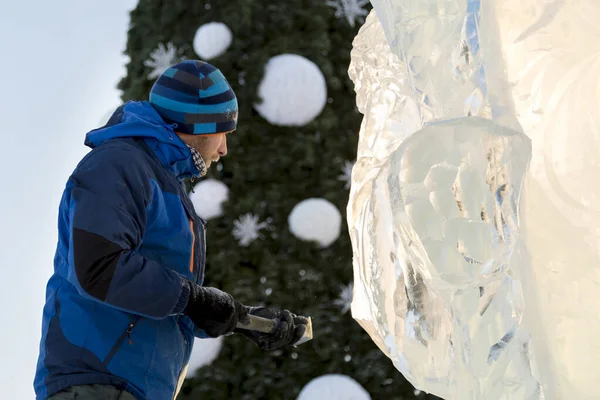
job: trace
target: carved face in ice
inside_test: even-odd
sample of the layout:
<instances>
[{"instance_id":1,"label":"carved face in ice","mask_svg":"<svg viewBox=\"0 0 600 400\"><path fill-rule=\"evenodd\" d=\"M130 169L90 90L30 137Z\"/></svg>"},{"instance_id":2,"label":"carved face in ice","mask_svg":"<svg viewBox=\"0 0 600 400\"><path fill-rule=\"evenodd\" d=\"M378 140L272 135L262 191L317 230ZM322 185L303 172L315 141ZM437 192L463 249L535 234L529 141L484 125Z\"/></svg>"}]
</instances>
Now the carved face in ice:
<instances>
[{"instance_id":1,"label":"carved face in ice","mask_svg":"<svg viewBox=\"0 0 600 400\"><path fill-rule=\"evenodd\" d=\"M382 169L387 177L388 200L398 235L402 240L403 252L407 261L429 271L433 279L438 279L459 289L478 284L483 287L486 280L505 272L518 237L518 198L530 151L529 140L523 135L497 125L490 120L479 118L464 118L432 124L413 134L391 156L387 165Z\"/></svg>"}]
</instances>

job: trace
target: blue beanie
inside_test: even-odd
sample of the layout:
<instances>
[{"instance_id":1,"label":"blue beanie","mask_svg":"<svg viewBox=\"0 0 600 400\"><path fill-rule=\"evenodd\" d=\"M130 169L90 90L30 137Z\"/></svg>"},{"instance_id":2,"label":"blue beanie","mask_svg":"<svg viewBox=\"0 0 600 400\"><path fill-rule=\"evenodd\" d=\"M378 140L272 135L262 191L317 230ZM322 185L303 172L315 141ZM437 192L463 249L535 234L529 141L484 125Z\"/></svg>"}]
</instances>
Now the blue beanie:
<instances>
[{"instance_id":1,"label":"blue beanie","mask_svg":"<svg viewBox=\"0 0 600 400\"><path fill-rule=\"evenodd\" d=\"M186 60L175 65L166 70L157 80L151 90L149 98L150 103L168 124L175 124L175 132L191 134L211 134L228 132L236 129L238 113L238 105L236 96L226 79L219 69L205 62L193 60Z\"/></svg>"}]
</instances>

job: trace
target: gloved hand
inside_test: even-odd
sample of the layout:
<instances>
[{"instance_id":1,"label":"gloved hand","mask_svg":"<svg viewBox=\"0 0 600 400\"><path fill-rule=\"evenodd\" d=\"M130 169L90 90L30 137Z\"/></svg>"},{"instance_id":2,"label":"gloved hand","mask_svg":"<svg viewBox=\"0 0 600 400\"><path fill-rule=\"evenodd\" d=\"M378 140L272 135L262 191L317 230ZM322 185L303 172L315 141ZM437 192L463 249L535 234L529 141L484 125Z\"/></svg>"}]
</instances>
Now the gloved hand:
<instances>
[{"instance_id":1,"label":"gloved hand","mask_svg":"<svg viewBox=\"0 0 600 400\"><path fill-rule=\"evenodd\" d=\"M214 338L233 332L240 318L242 318L246 315L246 311L245 307L235 300L231 295L213 287L202 287L190 281L189 280L190 295L188 304L182 313L186 315L193 321L197 328L201 329L209 335Z\"/></svg>"},{"instance_id":2,"label":"gloved hand","mask_svg":"<svg viewBox=\"0 0 600 400\"><path fill-rule=\"evenodd\" d=\"M300 340L305 333L308 322L307 318L293 314L287 310L280 311L263 307L245 307L247 314L255 315L260 317L279 320L277 327L273 333L264 333L241 329L235 329L234 332L244 335L255 343L261 350L270 351L278 349L285 346L292 345ZM244 321L245 315L239 320Z\"/></svg>"}]
</instances>

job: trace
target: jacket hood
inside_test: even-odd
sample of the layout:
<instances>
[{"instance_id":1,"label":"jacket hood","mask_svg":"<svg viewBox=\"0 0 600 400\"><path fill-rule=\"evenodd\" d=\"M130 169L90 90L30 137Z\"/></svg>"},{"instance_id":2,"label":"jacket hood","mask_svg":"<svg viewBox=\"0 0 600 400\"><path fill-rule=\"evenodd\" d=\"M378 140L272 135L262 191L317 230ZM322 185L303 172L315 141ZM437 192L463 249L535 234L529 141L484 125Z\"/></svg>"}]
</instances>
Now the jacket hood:
<instances>
[{"instance_id":1,"label":"jacket hood","mask_svg":"<svg viewBox=\"0 0 600 400\"><path fill-rule=\"evenodd\" d=\"M135 137L142 138L166 168L170 170L179 180L189 177L200 177L200 172L195 165L192 154L187 146L174 131L175 126L167 124L148 101L129 101L115 110L113 114L105 126L91 131L87 133L84 142L86 146L93 148L109 140L117 138Z\"/></svg>"}]
</instances>

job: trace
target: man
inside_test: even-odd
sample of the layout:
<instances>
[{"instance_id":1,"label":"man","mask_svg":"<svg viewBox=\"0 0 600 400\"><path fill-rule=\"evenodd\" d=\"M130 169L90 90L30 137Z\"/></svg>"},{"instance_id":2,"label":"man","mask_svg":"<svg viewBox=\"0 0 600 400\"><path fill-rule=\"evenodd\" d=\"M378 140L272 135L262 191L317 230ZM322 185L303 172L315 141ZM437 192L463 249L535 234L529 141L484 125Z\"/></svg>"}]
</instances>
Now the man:
<instances>
[{"instance_id":1,"label":"man","mask_svg":"<svg viewBox=\"0 0 600 400\"><path fill-rule=\"evenodd\" d=\"M296 343L305 332L307 320L288 312L241 305L230 295L215 288L202 287L205 259L205 223L197 216L182 183L183 179L203 176L211 164L227 154L227 134L236 129L238 108L236 97L222 73L212 65L198 61L184 61L165 71L154 84L148 102L129 102L117 109L106 125L87 134L85 143L92 149L77 166L67 183L59 208L59 239L54 264L54 273L48 282L39 359L34 383L37 399L136 399L167 400L176 397L184 377L195 337L216 337L236 332L243 334L267 351ZM248 320L248 314L277 319L279 324L274 334L262 334L236 329L237 322Z\"/></svg>"}]
</instances>

